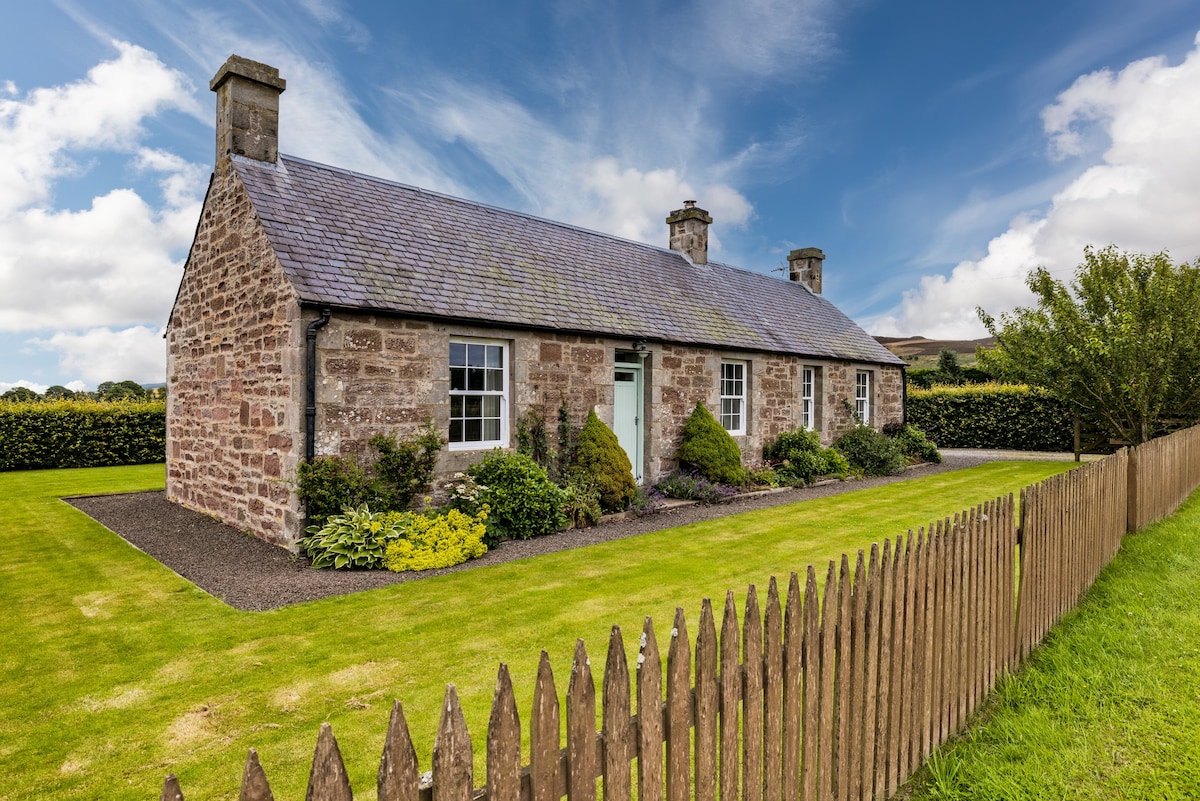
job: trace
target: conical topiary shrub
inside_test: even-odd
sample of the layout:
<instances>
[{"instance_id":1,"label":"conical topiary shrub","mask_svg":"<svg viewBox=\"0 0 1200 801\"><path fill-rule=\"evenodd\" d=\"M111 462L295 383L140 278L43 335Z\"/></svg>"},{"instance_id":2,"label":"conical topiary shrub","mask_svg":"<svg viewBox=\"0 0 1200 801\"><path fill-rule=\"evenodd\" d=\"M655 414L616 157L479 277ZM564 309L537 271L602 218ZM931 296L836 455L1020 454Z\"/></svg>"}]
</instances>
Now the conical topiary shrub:
<instances>
[{"instance_id":1,"label":"conical topiary shrub","mask_svg":"<svg viewBox=\"0 0 1200 801\"><path fill-rule=\"evenodd\" d=\"M745 471L742 465L740 448L732 437L699 401L684 427L678 457L682 467L691 467L710 481L731 485L741 485L745 483Z\"/></svg>"},{"instance_id":2,"label":"conical topiary shrub","mask_svg":"<svg viewBox=\"0 0 1200 801\"><path fill-rule=\"evenodd\" d=\"M593 484L599 492L601 508L607 512L624 510L632 500L636 492L631 463L613 431L591 410L579 434L572 471L582 479Z\"/></svg>"}]
</instances>

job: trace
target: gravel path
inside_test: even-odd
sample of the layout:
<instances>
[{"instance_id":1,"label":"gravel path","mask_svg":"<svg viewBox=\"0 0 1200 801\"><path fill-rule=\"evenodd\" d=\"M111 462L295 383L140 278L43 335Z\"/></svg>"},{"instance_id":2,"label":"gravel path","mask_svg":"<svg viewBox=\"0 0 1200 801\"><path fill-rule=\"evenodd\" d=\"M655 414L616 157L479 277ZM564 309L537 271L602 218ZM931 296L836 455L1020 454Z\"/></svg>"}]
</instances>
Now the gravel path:
<instances>
[{"instance_id":1,"label":"gravel path","mask_svg":"<svg viewBox=\"0 0 1200 801\"><path fill-rule=\"evenodd\" d=\"M943 464L919 466L900 476L831 483L813 487L752 494L718 506L687 505L639 518L607 522L597 526L529 540L502 543L480 558L451 568L410 573L392 573L388 571L340 571L311 569L306 559L247 535L206 516L167 501L163 491L63 499L171 569L236 609L255 611L421 579L442 574L594 544L744 512L844 493L912 478L971 467L997 458L995 454L945 453Z\"/></svg>"}]
</instances>

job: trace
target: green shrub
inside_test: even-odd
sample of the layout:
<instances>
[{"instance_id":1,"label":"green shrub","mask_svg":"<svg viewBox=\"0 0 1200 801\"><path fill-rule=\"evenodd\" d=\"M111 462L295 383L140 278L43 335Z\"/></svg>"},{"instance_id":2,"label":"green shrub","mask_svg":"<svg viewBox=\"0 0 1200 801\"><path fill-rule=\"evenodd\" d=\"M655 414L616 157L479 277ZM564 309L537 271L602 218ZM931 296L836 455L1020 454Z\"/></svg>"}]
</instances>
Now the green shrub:
<instances>
[{"instance_id":1,"label":"green shrub","mask_svg":"<svg viewBox=\"0 0 1200 801\"><path fill-rule=\"evenodd\" d=\"M632 465L613 431L599 419L594 410L591 409L579 435L571 474L582 478L598 490L602 509L609 512L621 511L627 508L636 491L636 485L632 473Z\"/></svg>"},{"instance_id":2,"label":"green shrub","mask_svg":"<svg viewBox=\"0 0 1200 801\"><path fill-rule=\"evenodd\" d=\"M730 485L743 485L746 480L739 447L733 438L701 403L697 403L684 427L678 457L682 468L694 470L712 482Z\"/></svg>"},{"instance_id":3,"label":"green shrub","mask_svg":"<svg viewBox=\"0 0 1200 801\"><path fill-rule=\"evenodd\" d=\"M902 471L905 464L905 458L896 442L880 432L868 426L859 425L849 431L833 443L833 447L845 457L852 470L860 472L866 476L896 475Z\"/></svg>"},{"instance_id":4,"label":"green shrub","mask_svg":"<svg viewBox=\"0 0 1200 801\"><path fill-rule=\"evenodd\" d=\"M911 462L941 463L942 459L936 445L928 439L923 431L916 425L909 423L905 425L891 424L884 427L883 432L893 440L907 459Z\"/></svg>"},{"instance_id":5,"label":"green shrub","mask_svg":"<svg viewBox=\"0 0 1200 801\"><path fill-rule=\"evenodd\" d=\"M565 495L565 504L564 511L569 522L576 528L585 528L598 522L603 513L600 491L590 480L583 476L573 476L563 488Z\"/></svg>"},{"instance_id":6,"label":"green shrub","mask_svg":"<svg viewBox=\"0 0 1200 801\"><path fill-rule=\"evenodd\" d=\"M323 525L308 526L309 535L296 543L309 557L313 568L332 567L336 569L370 569L382 567L388 543L401 535L401 518L393 513L371 512L367 504L356 507L346 507L343 513L330 516Z\"/></svg>"},{"instance_id":7,"label":"green shrub","mask_svg":"<svg viewBox=\"0 0 1200 801\"><path fill-rule=\"evenodd\" d=\"M161 401L133 401L105 402L86 399L22 402L8 400L0 403L0 471L89 467L154 463L165 461L165 403Z\"/></svg>"},{"instance_id":8,"label":"green shrub","mask_svg":"<svg viewBox=\"0 0 1200 801\"><path fill-rule=\"evenodd\" d=\"M318 526L347 507L358 507L364 504L374 505L378 508L378 495L373 491L371 479L356 463L344 457L327 456L315 458L312 462L298 464L296 484L298 497L304 502L307 515Z\"/></svg>"},{"instance_id":9,"label":"green shrub","mask_svg":"<svg viewBox=\"0 0 1200 801\"><path fill-rule=\"evenodd\" d=\"M550 446L545 417L536 409L531 407L517 417L516 426L517 451L531 458L552 476L557 466L557 454Z\"/></svg>"},{"instance_id":10,"label":"green shrub","mask_svg":"<svg viewBox=\"0 0 1200 801\"><path fill-rule=\"evenodd\" d=\"M1072 451L1074 445L1072 416L1066 405L1044 391L1022 385L980 384L957 387L940 387L929 390L910 389L907 396L907 417L942 448L990 448L1041 451Z\"/></svg>"},{"instance_id":11,"label":"green shrub","mask_svg":"<svg viewBox=\"0 0 1200 801\"><path fill-rule=\"evenodd\" d=\"M474 516L452 509L443 514L423 515L410 512L392 513L398 520L401 535L388 543L384 561L386 568L394 572L416 571L449 567L483 555L488 551L483 541L486 533L485 523L489 509L485 506Z\"/></svg>"},{"instance_id":12,"label":"green shrub","mask_svg":"<svg viewBox=\"0 0 1200 801\"><path fill-rule=\"evenodd\" d=\"M345 507L368 504L381 512L408 510L415 499L428 487L444 439L430 421L413 437L400 439L394 433L389 435L378 434L368 441L378 454L366 470L351 458L336 456L319 457L297 467L296 493L304 503L309 519L319 524Z\"/></svg>"},{"instance_id":13,"label":"green shrub","mask_svg":"<svg viewBox=\"0 0 1200 801\"><path fill-rule=\"evenodd\" d=\"M568 406L564 403L559 406L558 414L557 435L558 448L554 462L553 469L548 469L551 479L558 483L568 476L570 468L574 461L574 455L578 440L579 430L571 424Z\"/></svg>"},{"instance_id":14,"label":"green shrub","mask_svg":"<svg viewBox=\"0 0 1200 801\"><path fill-rule=\"evenodd\" d=\"M830 476L845 477L849 471L849 466L843 456L832 448L821 448L818 432L802 429L783 432L773 441L763 447L763 457L772 463L780 480L791 485L810 484L819 476Z\"/></svg>"},{"instance_id":15,"label":"green shrub","mask_svg":"<svg viewBox=\"0 0 1200 801\"><path fill-rule=\"evenodd\" d=\"M752 466L746 469L747 480L750 485L757 487L777 488L781 486L781 478L775 469L769 464L761 463Z\"/></svg>"},{"instance_id":16,"label":"green shrub","mask_svg":"<svg viewBox=\"0 0 1200 801\"><path fill-rule=\"evenodd\" d=\"M389 435L377 434L369 440L369 444L376 449L378 455L372 467L375 477L374 488L385 510L401 511L410 507L414 499L423 493L430 483L439 453L446 441L429 420L414 437L399 439L394 432Z\"/></svg>"},{"instance_id":17,"label":"green shrub","mask_svg":"<svg viewBox=\"0 0 1200 801\"><path fill-rule=\"evenodd\" d=\"M526 539L555 532L566 526L566 516L564 511L567 501L566 492L549 480L546 472L529 457L519 453L506 453L496 448L481 461L471 466L468 472L479 486L478 503L488 505L491 510L487 527L489 542L494 542L501 538Z\"/></svg>"}]
</instances>

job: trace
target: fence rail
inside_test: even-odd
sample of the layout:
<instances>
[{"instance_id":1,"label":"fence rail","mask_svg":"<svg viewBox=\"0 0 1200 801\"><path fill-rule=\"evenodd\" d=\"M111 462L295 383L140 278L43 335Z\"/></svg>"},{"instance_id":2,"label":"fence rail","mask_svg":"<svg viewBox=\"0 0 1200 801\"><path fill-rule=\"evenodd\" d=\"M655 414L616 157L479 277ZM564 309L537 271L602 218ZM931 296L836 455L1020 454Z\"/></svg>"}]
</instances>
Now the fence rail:
<instances>
[{"instance_id":1,"label":"fence rail","mask_svg":"<svg viewBox=\"0 0 1200 801\"><path fill-rule=\"evenodd\" d=\"M731 590L726 594L719 631L711 602L704 599L693 645L682 609L677 609L667 639L665 671L653 620L645 619L631 673L622 631L612 628L600 695L600 732L596 732L597 693L584 641L577 642L565 699L566 743L560 741L562 711L549 656L541 653L529 722L529 765L521 765L521 722L507 666L500 664L486 739L486 781L475 787L473 746L453 684L447 688L429 774L422 776L402 708L394 702L378 774L378 801L593 801L650 801L860 801L890 797L940 744L961 730L1001 676L1015 668L1079 599L1118 550L1124 533L1173 512L1200 483L1200 428L1193 428L1055 476L1021 491L1019 527L1013 496L999 498L856 554L788 579L785 594L771 577L763 602L752 584L740 615ZM308 801L352 801L353 795L332 729L322 724L306 793ZM243 774L240 801L273 799L265 773L252 749ZM164 783L161 801L182 801L183 795L173 774Z\"/></svg>"}]
</instances>

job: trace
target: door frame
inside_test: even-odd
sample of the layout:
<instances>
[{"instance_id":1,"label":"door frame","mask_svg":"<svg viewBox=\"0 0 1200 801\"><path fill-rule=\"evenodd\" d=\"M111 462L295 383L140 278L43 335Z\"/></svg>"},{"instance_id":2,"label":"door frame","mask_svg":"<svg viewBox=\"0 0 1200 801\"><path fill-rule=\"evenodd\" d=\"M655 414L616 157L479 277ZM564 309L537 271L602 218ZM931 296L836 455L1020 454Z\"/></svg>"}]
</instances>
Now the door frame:
<instances>
[{"instance_id":1,"label":"door frame","mask_svg":"<svg viewBox=\"0 0 1200 801\"><path fill-rule=\"evenodd\" d=\"M617 426L618 416L615 381L616 371L627 371L633 373L635 385L634 412L635 445L636 455L630 457L633 474L636 482L643 483L645 479L645 390L644 384L645 366L644 361L646 354L634 351L618 351L614 356L613 374L614 386L613 411L613 420L614 432ZM637 361L617 361L616 354L637 356Z\"/></svg>"}]
</instances>

